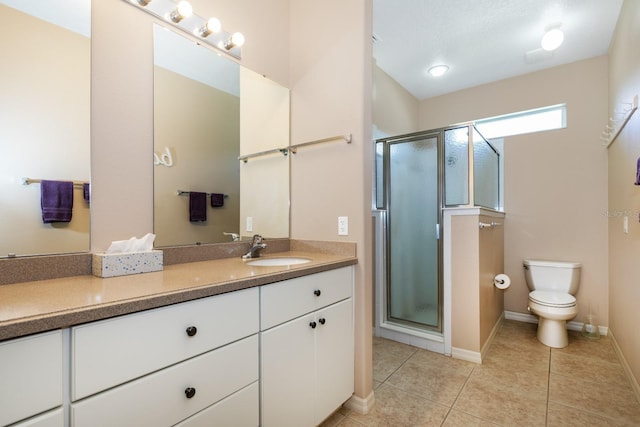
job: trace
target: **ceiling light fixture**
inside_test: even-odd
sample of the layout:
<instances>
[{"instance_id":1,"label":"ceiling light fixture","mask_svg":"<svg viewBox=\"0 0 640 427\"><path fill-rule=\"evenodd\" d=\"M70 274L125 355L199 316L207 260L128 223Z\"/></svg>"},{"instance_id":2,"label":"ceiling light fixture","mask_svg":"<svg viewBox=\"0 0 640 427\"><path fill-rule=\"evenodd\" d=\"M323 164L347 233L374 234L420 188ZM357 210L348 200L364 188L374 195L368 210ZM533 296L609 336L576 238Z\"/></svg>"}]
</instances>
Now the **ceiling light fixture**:
<instances>
[{"instance_id":1,"label":"ceiling light fixture","mask_svg":"<svg viewBox=\"0 0 640 427\"><path fill-rule=\"evenodd\" d=\"M449 69L450 68L446 65L441 64L439 65L435 65L429 68L428 71L429 74L434 77L439 77L445 74Z\"/></svg>"},{"instance_id":2,"label":"ceiling light fixture","mask_svg":"<svg viewBox=\"0 0 640 427\"><path fill-rule=\"evenodd\" d=\"M541 42L541 46L544 50L548 51L552 51L557 49L563 42L564 38L564 33L558 28L552 28L547 31L543 36Z\"/></svg>"}]
</instances>

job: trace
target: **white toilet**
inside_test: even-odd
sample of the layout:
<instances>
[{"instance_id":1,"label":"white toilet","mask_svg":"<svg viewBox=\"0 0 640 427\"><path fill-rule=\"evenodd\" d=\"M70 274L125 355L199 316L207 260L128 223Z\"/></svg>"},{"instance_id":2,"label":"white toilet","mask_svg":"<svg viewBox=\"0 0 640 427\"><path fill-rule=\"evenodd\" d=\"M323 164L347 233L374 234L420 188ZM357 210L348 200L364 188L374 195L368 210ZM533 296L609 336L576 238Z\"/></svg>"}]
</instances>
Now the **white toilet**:
<instances>
[{"instance_id":1,"label":"white toilet","mask_svg":"<svg viewBox=\"0 0 640 427\"><path fill-rule=\"evenodd\" d=\"M528 300L528 310L539 317L537 337L540 342L550 347L561 348L568 346L568 336L566 328L566 321L575 317L578 312L575 296L578 290L580 283L581 264L577 262L566 262L539 260L524 260L525 277L527 285L531 291Z\"/></svg>"}]
</instances>

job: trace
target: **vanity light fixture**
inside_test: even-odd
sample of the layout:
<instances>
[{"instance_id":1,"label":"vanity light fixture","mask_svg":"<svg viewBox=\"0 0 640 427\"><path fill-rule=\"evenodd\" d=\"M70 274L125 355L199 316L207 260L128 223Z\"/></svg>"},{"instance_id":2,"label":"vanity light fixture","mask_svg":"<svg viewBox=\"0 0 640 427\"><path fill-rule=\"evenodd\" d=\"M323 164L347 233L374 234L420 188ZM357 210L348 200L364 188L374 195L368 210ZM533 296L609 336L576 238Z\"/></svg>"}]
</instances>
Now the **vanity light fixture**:
<instances>
[{"instance_id":1,"label":"vanity light fixture","mask_svg":"<svg viewBox=\"0 0 640 427\"><path fill-rule=\"evenodd\" d=\"M169 17L171 21L175 23L179 23L182 19L190 17L192 15L193 11L191 4L188 1L184 0L179 2L176 8L170 13Z\"/></svg>"},{"instance_id":2,"label":"vanity light fixture","mask_svg":"<svg viewBox=\"0 0 640 427\"><path fill-rule=\"evenodd\" d=\"M442 64L438 64L440 65L435 65L429 68L428 71L429 74L434 77L439 77L443 75L449 70L449 66Z\"/></svg>"},{"instance_id":3,"label":"vanity light fixture","mask_svg":"<svg viewBox=\"0 0 640 427\"><path fill-rule=\"evenodd\" d=\"M546 51L553 51L557 49L563 42L564 38L564 34L557 24L556 26L552 27L548 27L547 30L543 36L541 42L541 47Z\"/></svg>"},{"instance_id":4,"label":"vanity light fixture","mask_svg":"<svg viewBox=\"0 0 640 427\"><path fill-rule=\"evenodd\" d=\"M242 47L245 41L244 35L243 34L239 32L235 32L224 44L224 49L229 50L235 47Z\"/></svg>"},{"instance_id":5,"label":"vanity light fixture","mask_svg":"<svg viewBox=\"0 0 640 427\"><path fill-rule=\"evenodd\" d=\"M205 24L200 27L197 31L198 35L204 38L208 36L213 33L219 33L221 30L221 24L220 20L214 17L212 17L207 20Z\"/></svg>"}]
</instances>

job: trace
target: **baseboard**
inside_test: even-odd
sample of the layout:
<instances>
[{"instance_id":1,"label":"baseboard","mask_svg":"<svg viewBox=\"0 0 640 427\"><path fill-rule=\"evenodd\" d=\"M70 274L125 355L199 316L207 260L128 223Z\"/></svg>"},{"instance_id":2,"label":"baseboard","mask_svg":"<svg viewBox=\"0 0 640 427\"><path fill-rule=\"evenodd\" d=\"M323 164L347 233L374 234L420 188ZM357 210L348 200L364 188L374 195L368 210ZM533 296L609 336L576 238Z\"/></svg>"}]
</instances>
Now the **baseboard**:
<instances>
[{"instance_id":1,"label":"baseboard","mask_svg":"<svg viewBox=\"0 0 640 427\"><path fill-rule=\"evenodd\" d=\"M504 318L508 320L513 320L522 322L538 324L538 317L530 314L508 311L504 311ZM581 331L583 326L583 322L571 321L567 323L567 329L574 331ZM609 332L609 328L605 326L598 326L599 330L601 336L607 336Z\"/></svg>"},{"instance_id":2,"label":"baseboard","mask_svg":"<svg viewBox=\"0 0 640 427\"><path fill-rule=\"evenodd\" d=\"M485 343L481 349L481 360L485 360L484 359L492 344L505 318L505 313L503 312L498 320L495 324L488 338Z\"/></svg>"},{"instance_id":3,"label":"baseboard","mask_svg":"<svg viewBox=\"0 0 640 427\"><path fill-rule=\"evenodd\" d=\"M480 352L476 352L460 348L452 347L452 352L451 356L456 359L459 359L479 364L483 363L482 362L482 356Z\"/></svg>"},{"instance_id":4,"label":"baseboard","mask_svg":"<svg viewBox=\"0 0 640 427\"><path fill-rule=\"evenodd\" d=\"M365 398L361 398L353 394L343 405L343 406L360 414L366 414L370 412L373 407L375 402L374 391L372 390L370 394Z\"/></svg>"},{"instance_id":5,"label":"baseboard","mask_svg":"<svg viewBox=\"0 0 640 427\"><path fill-rule=\"evenodd\" d=\"M614 335L610 330L609 335L613 343L615 350L629 380L631 386L635 394L638 401L640 402L640 385L636 379L620 348Z\"/></svg>"}]
</instances>

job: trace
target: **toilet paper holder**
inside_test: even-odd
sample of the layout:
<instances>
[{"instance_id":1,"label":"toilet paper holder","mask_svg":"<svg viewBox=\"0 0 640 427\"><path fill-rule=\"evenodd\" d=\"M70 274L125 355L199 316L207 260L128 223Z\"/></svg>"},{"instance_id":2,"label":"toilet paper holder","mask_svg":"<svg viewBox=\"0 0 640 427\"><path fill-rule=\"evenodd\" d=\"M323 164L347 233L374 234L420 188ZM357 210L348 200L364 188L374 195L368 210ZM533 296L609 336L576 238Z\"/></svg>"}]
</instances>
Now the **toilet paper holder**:
<instances>
[{"instance_id":1,"label":"toilet paper holder","mask_svg":"<svg viewBox=\"0 0 640 427\"><path fill-rule=\"evenodd\" d=\"M501 290L507 289L510 285L511 281L509 277L505 274L499 274L494 277L494 285L499 289L503 289Z\"/></svg>"}]
</instances>

